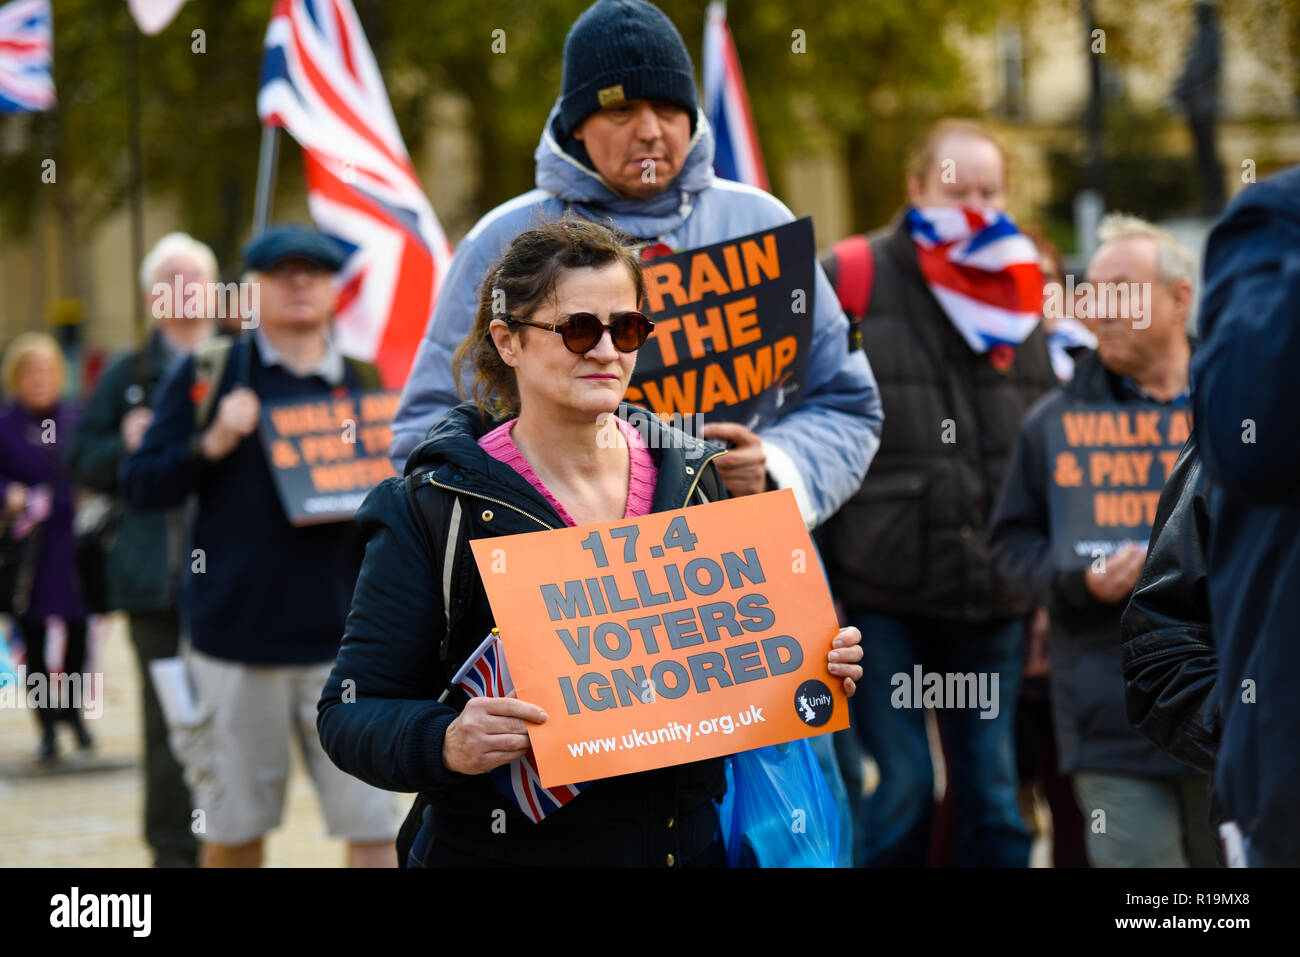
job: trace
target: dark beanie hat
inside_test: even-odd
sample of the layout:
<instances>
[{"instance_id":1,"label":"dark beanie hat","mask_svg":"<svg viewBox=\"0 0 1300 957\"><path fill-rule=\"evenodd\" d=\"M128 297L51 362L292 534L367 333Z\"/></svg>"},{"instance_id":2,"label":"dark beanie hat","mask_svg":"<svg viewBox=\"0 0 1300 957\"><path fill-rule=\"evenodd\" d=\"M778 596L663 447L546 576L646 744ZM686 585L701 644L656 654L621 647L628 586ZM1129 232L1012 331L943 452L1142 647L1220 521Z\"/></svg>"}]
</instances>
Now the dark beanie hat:
<instances>
[{"instance_id":1,"label":"dark beanie hat","mask_svg":"<svg viewBox=\"0 0 1300 957\"><path fill-rule=\"evenodd\" d=\"M598 0L576 20L565 39L562 96L557 131L564 140L588 117L602 108L635 99L657 99L677 104L689 113L692 134L696 125L697 102L693 64L677 28L661 10L644 0Z\"/></svg>"}]
</instances>

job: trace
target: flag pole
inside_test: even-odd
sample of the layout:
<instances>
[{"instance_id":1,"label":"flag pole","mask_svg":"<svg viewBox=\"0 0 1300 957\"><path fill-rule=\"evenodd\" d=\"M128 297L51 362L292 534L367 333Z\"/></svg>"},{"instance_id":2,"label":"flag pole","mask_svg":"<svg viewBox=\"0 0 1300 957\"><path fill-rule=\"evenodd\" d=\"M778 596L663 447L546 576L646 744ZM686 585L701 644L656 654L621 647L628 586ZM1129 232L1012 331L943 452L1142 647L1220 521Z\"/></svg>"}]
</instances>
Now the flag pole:
<instances>
[{"instance_id":1,"label":"flag pole","mask_svg":"<svg viewBox=\"0 0 1300 957\"><path fill-rule=\"evenodd\" d=\"M137 272L143 260L144 239L141 128L139 99L140 93L138 48L138 32L128 10L125 20L125 86L128 134L128 190L130 210L130 267L128 288L133 306L131 311L136 344L136 384L143 386L147 377L147 362L144 356L147 333L140 292L137 288Z\"/></svg>"},{"instance_id":2,"label":"flag pole","mask_svg":"<svg viewBox=\"0 0 1300 957\"><path fill-rule=\"evenodd\" d=\"M273 199L275 175L278 166L279 146L279 126L265 124L262 129L255 197L252 236L253 240L265 230L268 224ZM251 347L245 346L242 355L239 381L246 386L250 383ZM250 338L246 330L241 333L241 338L246 340Z\"/></svg>"},{"instance_id":3,"label":"flag pole","mask_svg":"<svg viewBox=\"0 0 1300 957\"><path fill-rule=\"evenodd\" d=\"M260 148L252 234L255 239L267 226L273 197L275 173L278 165L279 143L278 138L279 126L263 126Z\"/></svg>"}]
</instances>

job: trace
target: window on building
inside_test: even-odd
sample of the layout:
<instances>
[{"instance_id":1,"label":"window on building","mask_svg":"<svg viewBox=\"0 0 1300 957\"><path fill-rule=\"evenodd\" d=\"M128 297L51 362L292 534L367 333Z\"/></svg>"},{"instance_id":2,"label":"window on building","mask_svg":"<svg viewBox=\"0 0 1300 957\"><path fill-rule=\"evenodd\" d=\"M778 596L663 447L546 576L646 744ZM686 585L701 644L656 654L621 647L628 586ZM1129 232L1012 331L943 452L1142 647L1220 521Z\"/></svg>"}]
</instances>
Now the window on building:
<instances>
[{"instance_id":1,"label":"window on building","mask_svg":"<svg viewBox=\"0 0 1300 957\"><path fill-rule=\"evenodd\" d=\"M998 110L1006 119L1018 120L1024 118L1025 110L1024 72L1021 31L1017 25L1004 24L997 27L996 42L999 82Z\"/></svg>"}]
</instances>

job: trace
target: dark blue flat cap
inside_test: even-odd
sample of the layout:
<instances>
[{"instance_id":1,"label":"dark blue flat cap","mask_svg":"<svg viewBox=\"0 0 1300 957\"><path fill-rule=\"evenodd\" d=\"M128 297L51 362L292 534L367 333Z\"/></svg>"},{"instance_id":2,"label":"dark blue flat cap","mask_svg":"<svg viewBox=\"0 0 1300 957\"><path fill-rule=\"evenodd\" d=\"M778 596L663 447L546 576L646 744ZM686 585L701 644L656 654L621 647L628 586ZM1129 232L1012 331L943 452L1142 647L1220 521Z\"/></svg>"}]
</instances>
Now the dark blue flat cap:
<instances>
[{"instance_id":1,"label":"dark blue flat cap","mask_svg":"<svg viewBox=\"0 0 1300 957\"><path fill-rule=\"evenodd\" d=\"M310 227L294 223L272 225L244 247L243 254L247 268L261 272L289 259L301 259L319 263L331 272L338 272L347 258L348 252L341 244Z\"/></svg>"}]
</instances>

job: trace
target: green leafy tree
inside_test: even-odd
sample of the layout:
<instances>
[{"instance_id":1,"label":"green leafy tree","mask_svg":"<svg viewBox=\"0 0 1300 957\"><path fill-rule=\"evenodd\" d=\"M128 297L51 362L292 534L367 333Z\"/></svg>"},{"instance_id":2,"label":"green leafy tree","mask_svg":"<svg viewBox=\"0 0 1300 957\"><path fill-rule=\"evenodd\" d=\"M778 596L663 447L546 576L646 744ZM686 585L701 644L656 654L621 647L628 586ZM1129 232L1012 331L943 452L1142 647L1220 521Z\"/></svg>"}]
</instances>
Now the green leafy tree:
<instances>
[{"instance_id":1,"label":"green leafy tree","mask_svg":"<svg viewBox=\"0 0 1300 957\"><path fill-rule=\"evenodd\" d=\"M733 0L729 13L775 192L783 193L785 160L801 154L840 151L849 172L855 229L884 223L903 201L903 153L928 123L941 114L977 112L963 37L979 35L1004 22L1047 16L1084 40L1077 0L824 0L801 6L782 0ZM460 102L477 148L471 201L448 224L454 237L485 210L533 185L533 154L544 122L561 86L563 37L588 0L354 0L387 82L398 124L418 162L440 96ZM249 231L260 133L255 106L264 36L272 0L190 0L173 24L156 37L138 36L144 183L148 195L175 204L187 229L214 246L223 263L232 264ZM83 237L127 200L125 53L130 24L123 0L55 0L55 74L60 106L48 115L0 117L0 172L11 187L0 193L0 224L8 236L25 234L40 202L56 207L63 239ZM1149 24L1188 9L1183 0L1158 0L1138 16L1114 0L1097 0L1098 18L1111 26L1108 55L1121 59L1147 55ZM1284 60L1296 45L1299 0L1243 0L1225 9L1225 19L1267 34L1270 11L1282 14L1287 27L1275 32L1271 48ZM699 66L706 0L661 0ZM276 194L283 199L301 193L301 163L285 137ZM44 158L57 160L57 186L37 188Z\"/></svg>"}]
</instances>

